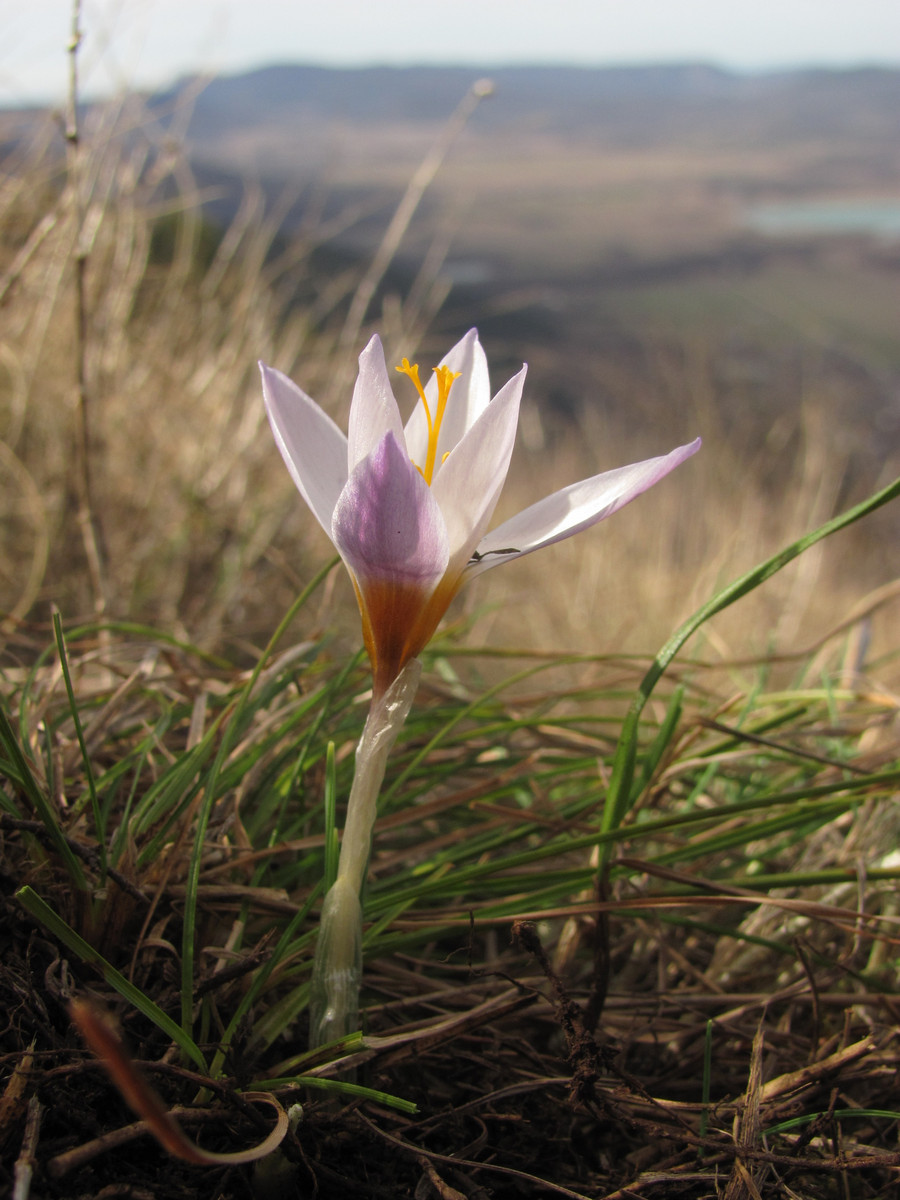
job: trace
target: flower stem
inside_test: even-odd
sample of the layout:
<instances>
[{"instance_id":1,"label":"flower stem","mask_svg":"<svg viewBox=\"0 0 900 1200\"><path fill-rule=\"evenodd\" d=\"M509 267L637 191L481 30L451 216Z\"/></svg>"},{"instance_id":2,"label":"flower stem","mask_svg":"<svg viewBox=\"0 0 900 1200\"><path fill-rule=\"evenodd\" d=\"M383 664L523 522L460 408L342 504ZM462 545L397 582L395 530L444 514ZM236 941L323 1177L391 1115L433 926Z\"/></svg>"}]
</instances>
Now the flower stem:
<instances>
[{"instance_id":1,"label":"flower stem","mask_svg":"<svg viewBox=\"0 0 900 1200\"><path fill-rule=\"evenodd\" d=\"M360 896L369 856L379 794L389 754L407 716L419 682L421 664L416 659L409 661L383 695L374 697L356 753L354 777L349 799L336 880L325 897L314 961L310 1003L310 1047L315 1048L354 1032L358 1027L358 1003L362 969L362 910Z\"/></svg>"}]
</instances>

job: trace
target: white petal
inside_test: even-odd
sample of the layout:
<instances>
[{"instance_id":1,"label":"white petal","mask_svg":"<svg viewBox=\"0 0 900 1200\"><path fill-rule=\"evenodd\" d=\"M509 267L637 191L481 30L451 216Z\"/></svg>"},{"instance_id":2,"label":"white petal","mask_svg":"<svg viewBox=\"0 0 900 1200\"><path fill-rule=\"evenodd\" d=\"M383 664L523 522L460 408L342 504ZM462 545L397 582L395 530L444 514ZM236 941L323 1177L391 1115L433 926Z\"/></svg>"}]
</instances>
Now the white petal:
<instances>
[{"instance_id":1,"label":"white petal","mask_svg":"<svg viewBox=\"0 0 900 1200\"><path fill-rule=\"evenodd\" d=\"M266 409L275 438L289 472L305 501L330 537L334 507L348 479L347 439L331 419L313 400L282 373L260 363Z\"/></svg>"},{"instance_id":2,"label":"white petal","mask_svg":"<svg viewBox=\"0 0 900 1200\"><path fill-rule=\"evenodd\" d=\"M440 506L448 532L450 556L448 574L452 577L465 567L488 526L505 481L515 440L519 408L526 372L524 367L501 390L455 447L434 478L432 493Z\"/></svg>"},{"instance_id":3,"label":"white petal","mask_svg":"<svg viewBox=\"0 0 900 1200\"><path fill-rule=\"evenodd\" d=\"M564 539L608 517L660 480L699 449L701 442L699 438L688 445L677 448L667 455L610 471L567 487L524 510L489 533L478 546L475 561L466 569L469 578L499 564Z\"/></svg>"},{"instance_id":4,"label":"white petal","mask_svg":"<svg viewBox=\"0 0 900 1200\"><path fill-rule=\"evenodd\" d=\"M445 365L461 375L453 384L439 437L437 460L453 448L490 402L490 386L486 356L479 341L476 329L472 329L435 365ZM413 460L422 466L426 455L428 436L426 416L421 402L417 402L406 425L406 442ZM431 368L432 364L420 364L420 374L432 414L434 414L437 398L437 383Z\"/></svg>"},{"instance_id":5,"label":"white petal","mask_svg":"<svg viewBox=\"0 0 900 1200\"><path fill-rule=\"evenodd\" d=\"M352 399L348 430L348 466L349 472L376 447L387 432L393 432L401 446L405 445L401 416L393 393L380 339L375 334L359 357L359 372Z\"/></svg>"}]
</instances>

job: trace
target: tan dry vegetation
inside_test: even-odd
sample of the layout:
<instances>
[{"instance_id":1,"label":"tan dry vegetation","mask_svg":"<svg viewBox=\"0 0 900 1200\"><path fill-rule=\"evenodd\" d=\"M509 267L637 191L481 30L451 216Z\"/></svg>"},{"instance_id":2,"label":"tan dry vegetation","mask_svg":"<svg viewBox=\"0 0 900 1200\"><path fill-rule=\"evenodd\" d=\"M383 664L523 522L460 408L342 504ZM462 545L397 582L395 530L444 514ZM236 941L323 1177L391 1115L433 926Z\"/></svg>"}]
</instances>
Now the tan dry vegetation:
<instances>
[{"instance_id":1,"label":"tan dry vegetation","mask_svg":"<svg viewBox=\"0 0 900 1200\"><path fill-rule=\"evenodd\" d=\"M812 405L806 407L793 472L767 491L760 462L741 458L726 443L709 434L700 454L609 523L487 576L466 603L479 614L471 635L478 642L593 654L654 651L684 619L721 587L834 514L840 507L844 464L834 456L828 434ZM789 568L705 629L703 643L692 648L708 661L726 662L765 652L784 656L809 650L872 591L889 581L890 571L863 530L856 528L807 552ZM600 420L584 418L583 440L574 438L544 457L539 474L533 453L520 458L502 504L512 512L538 493L642 455L665 452L672 439L646 444L647 425L635 436L604 439ZM874 655L894 649L893 612L876 616Z\"/></svg>"},{"instance_id":2,"label":"tan dry vegetation","mask_svg":"<svg viewBox=\"0 0 900 1200\"><path fill-rule=\"evenodd\" d=\"M108 616L158 621L210 643L263 607L266 621L274 619L271 594L259 599L259 571L294 500L265 425L255 362L261 358L291 372L302 361L304 384L321 398L327 394L339 325L329 320L359 279L356 273L327 281L312 304L285 312L284 290L300 285L314 241L302 239L275 252L283 209L266 212L262 193L248 187L241 210L205 260L206 228L197 190L180 146L152 139L152 124L137 100L98 111L83 135L77 170L66 169L51 125L30 154L8 165L0 193L3 323L0 389L6 508L0 606L17 618L44 615L52 602L73 619L98 608ZM103 581L99 597L89 584L77 519L75 448L79 414L76 276L78 255L84 255L86 340L83 350L92 504L102 547Z\"/></svg>"},{"instance_id":3,"label":"tan dry vegetation","mask_svg":"<svg viewBox=\"0 0 900 1200\"><path fill-rule=\"evenodd\" d=\"M3 316L1 403L6 511L1 604L18 619L44 620L52 603L70 620L101 610L106 616L156 622L208 646L233 638L262 639L331 548L292 488L265 425L254 363L260 357L288 372L345 423L355 353L364 345L372 313L348 342L347 307L361 274L352 270L325 279L311 275L310 252L329 232L323 226L288 244L278 239L282 208L267 209L261 193L248 187L242 208L220 241L210 244L196 187L182 151L170 137L160 142L137 100L96 112L83 136L78 166L65 170L51 131L7 169L0 192ZM592 363L582 384L614 398L624 414L611 423L587 406L576 427L547 423L539 387L529 393L517 458L500 516L580 477L663 452L701 432L704 452L606 526L487 577L460 604L479 615L469 636L542 649L651 650L713 590L837 511L845 468L819 397L808 397L799 428L771 427L770 444L743 456L721 424L714 382L688 353L677 369L662 362L656 395L641 397L629 375ZM838 551L819 548L716 626L712 647L723 659L757 651L803 649L886 577L864 536L847 536ZM85 256L87 334L84 356L93 509L103 548L102 593L91 589L76 512L73 447L78 419L75 272L79 248ZM418 285L416 306L388 297L376 321L391 355L413 354L443 292L438 254ZM340 585L322 618L356 635L351 589ZM567 366L543 349L543 375ZM285 297L302 287L311 299L287 307Z\"/></svg>"}]
</instances>

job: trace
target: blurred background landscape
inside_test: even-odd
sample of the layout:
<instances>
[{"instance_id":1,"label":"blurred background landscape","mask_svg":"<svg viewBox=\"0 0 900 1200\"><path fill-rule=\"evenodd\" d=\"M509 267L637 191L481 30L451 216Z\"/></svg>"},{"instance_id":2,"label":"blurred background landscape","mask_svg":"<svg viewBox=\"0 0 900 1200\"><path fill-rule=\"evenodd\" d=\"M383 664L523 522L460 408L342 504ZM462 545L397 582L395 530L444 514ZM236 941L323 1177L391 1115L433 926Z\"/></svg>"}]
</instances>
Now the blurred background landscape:
<instances>
[{"instance_id":1,"label":"blurred background landscape","mask_svg":"<svg viewBox=\"0 0 900 1200\"><path fill-rule=\"evenodd\" d=\"M358 352L376 329L397 362L404 354L429 366L471 325L478 325L497 389L524 360L530 365L519 445L501 516L570 481L704 437L703 454L607 526L487 578L454 610L468 637L549 650L650 650L725 581L897 475L900 455L900 67L844 65L738 70L698 60L630 65L273 65L214 78L190 74L164 90L128 90L80 106L75 141L65 103L0 109L1 430L4 510L0 603L21 632L44 625L54 604L71 620L93 613L159 623L205 645L260 641L331 549L284 473L264 421L255 364L259 357L286 371L345 424ZM896 516L891 507L804 558L708 634L707 655L802 651L900 573ZM357 638L354 601L343 580L328 598L327 619ZM85 543L85 486L97 542L93 567ZM87 431L83 475L76 450L82 417ZM877 641L888 618L876 613L871 630Z\"/></svg>"}]
</instances>

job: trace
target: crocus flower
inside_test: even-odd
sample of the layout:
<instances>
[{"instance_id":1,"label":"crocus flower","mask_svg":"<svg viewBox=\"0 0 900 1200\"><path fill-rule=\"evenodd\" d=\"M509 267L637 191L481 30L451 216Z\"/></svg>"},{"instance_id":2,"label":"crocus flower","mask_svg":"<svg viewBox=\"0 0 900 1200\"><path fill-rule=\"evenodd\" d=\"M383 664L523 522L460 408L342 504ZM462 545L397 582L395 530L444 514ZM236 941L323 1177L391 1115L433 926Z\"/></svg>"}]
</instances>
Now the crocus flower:
<instances>
[{"instance_id":1,"label":"crocus flower","mask_svg":"<svg viewBox=\"0 0 900 1200\"><path fill-rule=\"evenodd\" d=\"M360 356L346 436L312 399L280 372L261 364L266 409L279 449L298 489L339 552L353 580L360 609L365 644L372 663L375 695L382 695L407 662L424 648L460 587L480 573L568 537L608 517L664 477L700 447L699 439L666 455L597 475L554 493L487 532L506 477L515 437L525 366L491 399L486 358L474 328L449 352L423 387L416 368L405 359L397 370L408 377L417 392L417 403L405 426L395 399L380 340L374 335Z\"/></svg>"}]
</instances>

